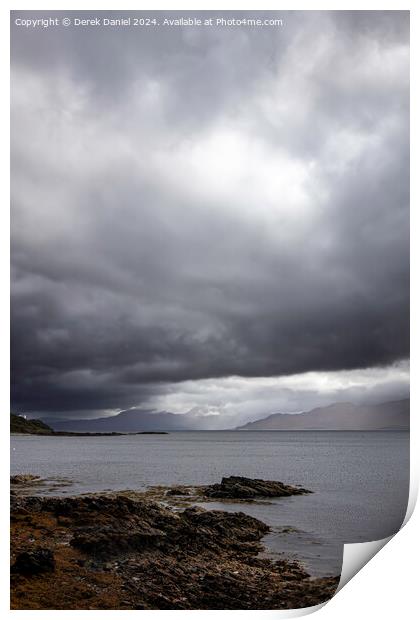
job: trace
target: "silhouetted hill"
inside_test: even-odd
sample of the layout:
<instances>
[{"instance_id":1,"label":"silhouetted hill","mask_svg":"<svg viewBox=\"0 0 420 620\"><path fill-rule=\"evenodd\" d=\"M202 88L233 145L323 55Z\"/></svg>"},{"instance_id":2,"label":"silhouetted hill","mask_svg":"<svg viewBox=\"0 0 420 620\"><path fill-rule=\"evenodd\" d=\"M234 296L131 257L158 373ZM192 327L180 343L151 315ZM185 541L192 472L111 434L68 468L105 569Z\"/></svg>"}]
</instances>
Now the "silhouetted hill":
<instances>
[{"instance_id":1,"label":"silhouetted hill","mask_svg":"<svg viewBox=\"0 0 420 620\"><path fill-rule=\"evenodd\" d=\"M13 433L38 434L42 434L43 435L52 433L52 428L40 420L34 419L26 419L20 416L11 413L10 420L10 431Z\"/></svg>"},{"instance_id":2,"label":"silhouetted hill","mask_svg":"<svg viewBox=\"0 0 420 620\"><path fill-rule=\"evenodd\" d=\"M336 403L326 407L317 408L307 412L296 414L276 413L262 419L240 426L236 430L389 430L409 430L409 415L410 403L409 399L393 401L375 405L355 405L351 403Z\"/></svg>"}]
</instances>

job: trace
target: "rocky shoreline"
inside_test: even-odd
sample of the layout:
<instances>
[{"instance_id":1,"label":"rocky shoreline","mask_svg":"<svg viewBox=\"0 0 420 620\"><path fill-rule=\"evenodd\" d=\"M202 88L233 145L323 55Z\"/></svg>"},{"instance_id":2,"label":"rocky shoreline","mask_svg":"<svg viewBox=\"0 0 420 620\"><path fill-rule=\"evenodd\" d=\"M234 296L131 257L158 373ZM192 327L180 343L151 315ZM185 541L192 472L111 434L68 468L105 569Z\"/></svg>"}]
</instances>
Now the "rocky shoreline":
<instances>
[{"instance_id":1,"label":"rocky shoreline","mask_svg":"<svg viewBox=\"0 0 420 620\"><path fill-rule=\"evenodd\" d=\"M198 494L205 500L220 497L234 501L255 500L260 498L305 493L310 491L276 482L235 477L223 478L220 484L203 487L186 487L160 488L160 494L155 493L156 502L148 492L105 493L63 497L28 495L20 491L37 481L30 477L20 476L12 480L11 525L11 550L12 570L11 609L288 609L312 606L330 599L338 584L338 577L313 579L297 562L283 560L274 561L257 556L263 548L261 540L270 529L265 523L241 512L227 512L188 505ZM173 499L184 501L183 506L176 509L170 504Z\"/></svg>"}]
</instances>

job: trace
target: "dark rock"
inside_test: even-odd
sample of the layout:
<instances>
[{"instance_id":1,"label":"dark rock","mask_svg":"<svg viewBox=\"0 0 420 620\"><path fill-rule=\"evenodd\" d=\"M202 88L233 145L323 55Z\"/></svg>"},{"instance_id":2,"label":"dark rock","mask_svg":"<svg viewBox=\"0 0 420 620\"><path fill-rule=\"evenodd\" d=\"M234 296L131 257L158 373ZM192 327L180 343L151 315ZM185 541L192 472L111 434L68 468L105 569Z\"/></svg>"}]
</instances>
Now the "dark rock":
<instances>
[{"instance_id":1,"label":"dark rock","mask_svg":"<svg viewBox=\"0 0 420 620\"><path fill-rule=\"evenodd\" d=\"M259 497L284 497L311 493L311 491L299 487L288 485L278 481L274 481L258 479L254 479L238 476L223 477L221 483L207 486L204 490L205 497L240 499L249 499Z\"/></svg>"},{"instance_id":2,"label":"dark rock","mask_svg":"<svg viewBox=\"0 0 420 620\"><path fill-rule=\"evenodd\" d=\"M224 511L208 511L197 507L193 507L185 510L182 514L184 520L188 523L190 531L190 535L197 536L203 536L212 541L215 535L219 546L233 546L237 543L258 541L269 531L269 527L261 521L242 512L229 513ZM209 536L209 532L212 532L213 536Z\"/></svg>"},{"instance_id":3,"label":"dark rock","mask_svg":"<svg viewBox=\"0 0 420 620\"><path fill-rule=\"evenodd\" d=\"M12 573L26 574L30 575L54 571L55 569L55 561L53 552L49 549L45 548L38 548L31 551L26 551L19 554L11 568Z\"/></svg>"}]
</instances>

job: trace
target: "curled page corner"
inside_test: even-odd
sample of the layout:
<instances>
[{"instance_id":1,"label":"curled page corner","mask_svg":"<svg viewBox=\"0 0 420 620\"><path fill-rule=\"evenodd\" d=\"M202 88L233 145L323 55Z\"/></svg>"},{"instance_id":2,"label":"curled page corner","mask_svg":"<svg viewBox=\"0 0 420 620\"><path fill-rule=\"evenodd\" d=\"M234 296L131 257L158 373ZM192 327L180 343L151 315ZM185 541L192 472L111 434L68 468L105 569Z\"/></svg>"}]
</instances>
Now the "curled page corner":
<instances>
[{"instance_id":1,"label":"curled page corner","mask_svg":"<svg viewBox=\"0 0 420 620\"><path fill-rule=\"evenodd\" d=\"M260 612L266 620L272 619L274 620L279 618L283 619L290 618L294 618L307 616L316 612L323 608L331 599L327 600L314 606L291 609L259 610L259 614ZM237 615L241 614L241 618L244 610L240 611L236 611Z\"/></svg>"},{"instance_id":2,"label":"curled page corner","mask_svg":"<svg viewBox=\"0 0 420 620\"><path fill-rule=\"evenodd\" d=\"M361 543L344 544L342 569L340 581L336 593L338 593L363 567L389 542L395 534L394 534L386 538L380 540Z\"/></svg>"},{"instance_id":3,"label":"curled page corner","mask_svg":"<svg viewBox=\"0 0 420 620\"><path fill-rule=\"evenodd\" d=\"M339 584L336 593L338 593L366 564L404 527L412 516L417 499L418 493L418 484L411 476L409 495L405 517L403 523L398 531L386 538L374 541L361 543L343 544L343 558L341 575Z\"/></svg>"},{"instance_id":4,"label":"curled page corner","mask_svg":"<svg viewBox=\"0 0 420 620\"><path fill-rule=\"evenodd\" d=\"M330 600L326 600L326 601L313 606L291 609L259 610L259 612L265 620L273 619L274 620L281 619L302 617L307 616L314 613L318 611L326 605ZM234 617L238 616L243 617L244 611L246 614L247 610L237 610L233 612Z\"/></svg>"},{"instance_id":5,"label":"curled page corner","mask_svg":"<svg viewBox=\"0 0 420 620\"><path fill-rule=\"evenodd\" d=\"M418 497L419 483L417 479L413 475L414 467L412 466L410 477L410 486L409 497L405 516L404 521L401 527L402 529L410 519L413 513Z\"/></svg>"}]
</instances>

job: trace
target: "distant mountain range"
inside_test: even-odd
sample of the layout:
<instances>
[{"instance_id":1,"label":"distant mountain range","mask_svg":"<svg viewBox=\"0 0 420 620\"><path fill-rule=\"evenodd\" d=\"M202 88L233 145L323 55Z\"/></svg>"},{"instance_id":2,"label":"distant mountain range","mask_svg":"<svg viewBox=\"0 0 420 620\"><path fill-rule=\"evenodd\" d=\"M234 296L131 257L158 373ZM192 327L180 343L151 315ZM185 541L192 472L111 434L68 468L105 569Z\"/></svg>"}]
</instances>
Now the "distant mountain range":
<instances>
[{"instance_id":1,"label":"distant mountain range","mask_svg":"<svg viewBox=\"0 0 420 620\"><path fill-rule=\"evenodd\" d=\"M297 414L276 413L262 419L239 426L236 430L246 431L265 430L335 430L339 431L350 430L408 430L410 425L409 418L410 403L408 399L373 405L355 405L351 403L335 403L329 406L317 408L310 411Z\"/></svg>"},{"instance_id":2,"label":"distant mountain range","mask_svg":"<svg viewBox=\"0 0 420 620\"><path fill-rule=\"evenodd\" d=\"M145 431L200 430L203 426L203 418L199 418L186 414L175 414L167 412L156 412L137 409L130 409L113 416L89 419L61 420L46 418L43 420L56 431L99 432L118 432L129 433Z\"/></svg>"},{"instance_id":3,"label":"distant mountain range","mask_svg":"<svg viewBox=\"0 0 420 620\"><path fill-rule=\"evenodd\" d=\"M351 403L336 403L329 406L317 408L307 412L295 414L285 413L275 413L253 422L248 423L233 430L243 431L254 430L398 430L408 430L410 401L407 399L374 405L355 405ZM168 412L156 412L138 409L130 409L113 416L91 419L59 420L48 418L42 420L56 431L99 432L118 432L129 433L145 431L163 431L206 430L214 427L214 421L191 414L175 414Z\"/></svg>"}]
</instances>

